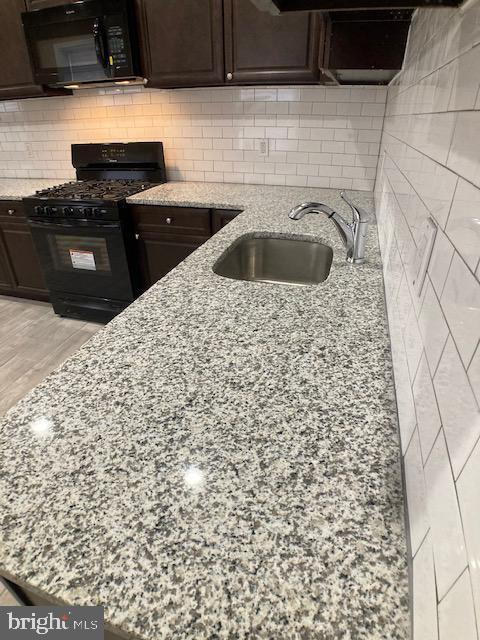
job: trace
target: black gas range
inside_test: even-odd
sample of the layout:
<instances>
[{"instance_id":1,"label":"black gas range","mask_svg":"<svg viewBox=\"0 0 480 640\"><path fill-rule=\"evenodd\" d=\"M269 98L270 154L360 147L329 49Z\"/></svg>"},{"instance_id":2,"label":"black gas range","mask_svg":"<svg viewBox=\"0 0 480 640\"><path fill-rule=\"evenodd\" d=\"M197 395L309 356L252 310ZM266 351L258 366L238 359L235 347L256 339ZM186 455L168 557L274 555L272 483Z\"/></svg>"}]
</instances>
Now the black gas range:
<instances>
[{"instance_id":1,"label":"black gas range","mask_svg":"<svg viewBox=\"0 0 480 640\"><path fill-rule=\"evenodd\" d=\"M78 180L41 191L23 200L32 234L50 293L51 302L56 313L62 316L107 322L129 305L139 295L135 236L126 201L127 197L166 181L162 142L141 142L137 143L91 144L72 145L72 160Z\"/></svg>"},{"instance_id":2,"label":"black gas range","mask_svg":"<svg viewBox=\"0 0 480 640\"><path fill-rule=\"evenodd\" d=\"M58 217L115 220L120 219L123 201L129 196L154 186L142 180L111 179L109 180L95 180L71 182L36 192L34 196L27 199L30 204L29 217L35 218L40 217Z\"/></svg>"}]
</instances>

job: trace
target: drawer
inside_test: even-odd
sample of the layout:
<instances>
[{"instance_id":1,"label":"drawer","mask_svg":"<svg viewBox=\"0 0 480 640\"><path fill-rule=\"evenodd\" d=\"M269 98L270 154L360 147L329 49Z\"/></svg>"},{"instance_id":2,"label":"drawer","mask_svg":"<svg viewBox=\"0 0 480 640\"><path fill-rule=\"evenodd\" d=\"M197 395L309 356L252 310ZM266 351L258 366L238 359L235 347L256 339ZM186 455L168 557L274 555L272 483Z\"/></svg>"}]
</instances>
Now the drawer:
<instances>
[{"instance_id":1,"label":"drawer","mask_svg":"<svg viewBox=\"0 0 480 640\"><path fill-rule=\"evenodd\" d=\"M22 201L14 201L0 200L0 217L5 220L20 219L23 221L25 220L25 213L23 203Z\"/></svg>"},{"instance_id":2,"label":"drawer","mask_svg":"<svg viewBox=\"0 0 480 640\"><path fill-rule=\"evenodd\" d=\"M210 209L186 207L170 207L142 205L136 205L130 207L136 229L140 232L145 231L150 231L195 236L201 236L210 237L211 233Z\"/></svg>"}]
</instances>

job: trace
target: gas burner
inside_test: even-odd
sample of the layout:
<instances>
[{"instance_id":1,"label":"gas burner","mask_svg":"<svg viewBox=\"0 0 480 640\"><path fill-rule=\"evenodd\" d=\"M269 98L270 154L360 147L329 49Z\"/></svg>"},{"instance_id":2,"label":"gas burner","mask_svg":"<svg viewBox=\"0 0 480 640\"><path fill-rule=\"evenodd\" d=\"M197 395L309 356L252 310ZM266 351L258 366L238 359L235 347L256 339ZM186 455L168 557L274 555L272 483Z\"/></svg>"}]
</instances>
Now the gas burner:
<instances>
[{"instance_id":1,"label":"gas burner","mask_svg":"<svg viewBox=\"0 0 480 640\"><path fill-rule=\"evenodd\" d=\"M52 188L41 190L36 192L35 196L39 198L79 200L91 200L114 201L121 200L129 196L154 186L154 183L147 183L140 180L115 179L111 180L102 180L98 181L92 180L71 182L59 185Z\"/></svg>"}]
</instances>

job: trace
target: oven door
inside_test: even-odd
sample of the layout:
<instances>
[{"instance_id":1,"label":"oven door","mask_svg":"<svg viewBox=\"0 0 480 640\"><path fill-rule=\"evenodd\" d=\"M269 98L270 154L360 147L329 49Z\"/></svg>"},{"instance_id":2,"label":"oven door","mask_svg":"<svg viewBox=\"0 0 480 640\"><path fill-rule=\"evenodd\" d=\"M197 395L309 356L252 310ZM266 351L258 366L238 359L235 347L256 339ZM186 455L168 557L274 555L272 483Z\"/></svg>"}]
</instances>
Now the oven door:
<instances>
[{"instance_id":1,"label":"oven door","mask_svg":"<svg viewBox=\"0 0 480 640\"><path fill-rule=\"evenodd\" d=\"M48 287L51 291L68 293L115 300L131 301L135 298L125 245L124 230L120 221L107 222L94 220L42 219L30 219L29 223L36 248Z\"/></svg>"}]
</instances>

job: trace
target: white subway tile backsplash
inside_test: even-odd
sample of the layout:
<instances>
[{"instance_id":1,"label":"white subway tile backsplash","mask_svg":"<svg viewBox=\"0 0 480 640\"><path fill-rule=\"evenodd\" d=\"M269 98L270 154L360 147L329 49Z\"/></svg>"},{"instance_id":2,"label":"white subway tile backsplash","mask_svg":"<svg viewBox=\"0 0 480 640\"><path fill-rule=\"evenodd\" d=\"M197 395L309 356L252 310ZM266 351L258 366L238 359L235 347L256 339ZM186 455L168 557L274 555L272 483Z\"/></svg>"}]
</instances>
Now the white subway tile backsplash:
<instances>
[{"instance_id":1,"label":"white subway tile backsplash","mask_svg":"<svg viewBox=\"0 0 480 640\"><path fill-rule=\"evenodd\" d=\"M437 367L449 333L449 330L433 287L427 277L425 290L425 294L419 317L419 323L423 339L423 343L430 369L433 375Z\"/></svg>"},{"instance_id":2,"label":"white subway tile backsplash","mask_svg":"<svg viewBox=\"0 0 480 640\"><path fill-rule=\"evenodd\" d=\"M411 307L404 334L404 341L407 358L408 367L410 375L410 380L414 379L421 358L423 346L422 337L420 332L414 307Z\"/></svg>"},{"instance_id":3,"label":"white subway tile backsplash","mask_svg":"<svg viewBox=\"0 0 480 640\"><path fill-rule=\"evenodd\" d=\"M456 638L464 640L477 640L476 622L469 574L468 569L462 575L442 601L440 603L438 608L439 620L439 636L440 640L450 640Z\"/></svg>"},{"instance_id":4,"label":"white subway tile backsplash","mask_svg":"<svg viewBox=\"0 0 480 640\"><path fill-rule=\"evenodd\" d=\"M402 452L405 453L416 425L416 413L415 406L408 369L406 355L403 348L396 348L392 341L392 355L395 380L397 391L397 404ZM395 307L389 309L389 320L395 313Z\"/></svg>"},{"instance_id":5,"label":"white subway tile backsplash","mask_svg":"<svg viewBox=\"0 0 480 640\"><path fill-rule=\"evenodd\" d=\"M468 374L470 382L478 404L480 408L480 342L477 347L476 351L468 369Z\"/></svg>"},{"instance_id":6,"label":"white subway tile backsplash","mask_svg":"<svg viewBox=\"0 0 480 640\"><path fill-rule=\"evenodd\" d=\"M480 66L480 46L476 46L455 60L454 67L454 79L449 106L449 110L469 110L474 109L480 84L480 79L478 73Z\"/></svg>"},{"instance_id":7,"label":"white subway tile backsplash","mask_svg":"<svg viewBox=\"0 0 480 640\"><path fill-rule=\"evenodd\" d=\"M361 128L378 127L383 115L386 96L386 89L360 91L355 101L350 100L351 87L308 87L219 88L159 91L140 88L91 90L78 92L72 97L0 102L0 175L16 177L57 177L70 180L74 175L69 153L71 142L161 139L164 143L167 169L171 178L211 180L214 173L219 180L264 182L266 174L270 183L305 184L299 169L313 160L314 164L330 167L333 159L322 150L322 142L337 142L336 153L348 155L345 166L355 166L356 155L375 155L375 149L350 148L347 154L344 147L347 142L357 142ZM341 177L341 173L328 169L326 176L319 175L319 167L313 167L312 176L323 179L323 185L331 184L327 178ZM260 155L257 145L259 140L267 140L268 155ZM37 154L26 149L26 142L39 144ZM368 175L368 183L356 185L363 189L370 188L373 176ZM243 162L251 163L234 167L217 163ZM297 157L286 158L287 151L303 153ZM253 155L243 157L231 151L246 151ZM52 148L57 154L49 155L49 145L60 145ZM308 148L299 148L299 142L309 142ZM368 104L365 117L361 115L364 103ZM306 153L320 154L310 159ZM254 178L258 171L260 178Z\"/></svg>"},{"instance_id":8,"label":"white subway tile backsplash","mask_svg":"<svg viewBox=\"0 0 480 640\"><path fill-rule=\"evenodd\" d=\"M405 457L405 479L407 494L409 520L412 549L412 553L415 554L423 540L429 528L429 523L427 515L426 493L422 457L420 447L420 443L417 431L415 430L408 447Z\"/></svg>"},{"instance_id":9,"label":"white subway tile backsplash","mask_svg":"<svg viewBox=\"0 0 480 640\"><path fill-rule=\"evenodd\" d=\"M480 338L480 284L476 278L469 270L459 255L454 254L441 299L441 303L448 323L465 367L467 368Z\"/></svg>"},{"instance_id":10,"label":"white subway tile backsplash","mask_svg":"<svg viewBox=\"0 0 480 640\"><path fill-rule=\"evenodd\" d=\"M468 559L474 599L479 629L480 632L480 519L479 498L480 476L480 441L476 446L457 482L457 488L465 535Z\"/></svg>"},{"instance_id":11,"label":"white subway tile backsplash","mask_svg":"<svg viewBox=\"0 0 480 640\"><path fill-rule=\"evenodd\" d=\"M413 640L437 637L437 593L440 639L477 638L472 601L472 586L477 617L480 621L479 541L480 431L480 296L478 292L480 275L480 240L477 227L480 179L480 106L478 65L480 52L480 1L471 0L461 9L415 11L404 66L389 88L376 189L377 216L384 263L385 283L403 453L405 437L410 435L416 422L425 475L406 485L412 543L413 563ZM411 285L415 253L421 249L419 232L423 220L429 215L438 223L437 234L422 295L418 298ZM406 362L414 367L419 349L413 319L416 315L420 329L422 354L413 384ZM430 531L417 552L420 521ZM410 450L404 457L406 477L412 477ZM420 512L426 486L428 510ZM433 562L425 546L433 543ZM416 446L416 435L412 437L410 446Z\"/></svg>"},{"instance_id":12,"label":"white subway tile backsplash","mask_svg":"<svg viewBox=\"0 0 480 640\"><path fill-rule=\"evenodd\" d=\"M425 478L429 521L431 528L438 594L440 601L449 589L467 566L466 552L461 520L457 500L455 488L445 441L441 432L434 445L429 458L425 466ZM418 490L412 487L415 492Z\"/></svg>"},{"instance_id":13,"label":"white subway tile backsplash","mask_svg":"<svg viewBox=\"0 0 480 640\"><path fill-rule=\"evenodd\" d=\"M480 434L480 411L475 399L466 373L463 367L452 338L449 337L437 371L434 378L434 384L442 422L445 432L455 478L459 475Z\"/></svg>"},{"instance_id":14,"label":"white subway tile backsplash","mask_svg":"<svg viewBox=\"0 0 480 640\"><path fill-rule=\"evenodd\" d=\"M430 533L424 540L413 561L413 627L415 640L438 640L437 607L434 563L433 560L433 552Z\"/></svg>"},{"instance_id":15,"label":"white subway tile backsplash","mask_svg":"<svg viewBox=\"0 0 480 640\"><path fill-rule=\"evenodd\" d=\"M443 233L440 229L437 229L437 233L433 250L428 270L429 276L438 297L440 298L443 290L453 256L454 248L447 235Z\"/></svg>"},{"instance_id":16,"label":"white subway tile backsplash","mask_svg":"<svg viewBox=\"0 0 480 640\"><path fill-rule=\"evenodd\" d=\"M451 239L457 250L470 268L474 273L480 259L480 189L461 178L458 183L454 199L452 205L446 228L446 232Z\"/></svg>"},{"instance_id":17,"label":"white subway tile backsplash","mask_svg":"<svg viewBox=\"0 0 480 640\"><path fill-rule=\"evenodd\" d=\"M425 355L423 355L419 366L413 387L414 396L420 441L423 460L426 461L441 427L441 421L430 372Z\"/></svg>"},{"instance_id":18,"label":"white subway tile backsplash","mask_svg":"<svg viewBox=\"0 0 480 640\"><path fill-rule=\"evenodd\" d=\"M480 187L480 111L466 111L455 114L456 119L456 124L451 147L448 157L448 161L447 166L454 171L468 180Z\"/></svg>"}]
</instances>

